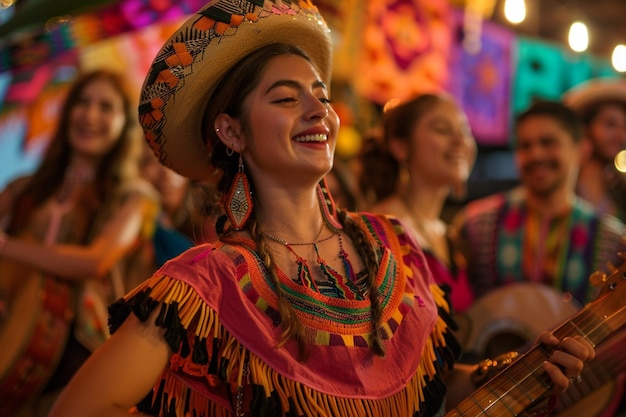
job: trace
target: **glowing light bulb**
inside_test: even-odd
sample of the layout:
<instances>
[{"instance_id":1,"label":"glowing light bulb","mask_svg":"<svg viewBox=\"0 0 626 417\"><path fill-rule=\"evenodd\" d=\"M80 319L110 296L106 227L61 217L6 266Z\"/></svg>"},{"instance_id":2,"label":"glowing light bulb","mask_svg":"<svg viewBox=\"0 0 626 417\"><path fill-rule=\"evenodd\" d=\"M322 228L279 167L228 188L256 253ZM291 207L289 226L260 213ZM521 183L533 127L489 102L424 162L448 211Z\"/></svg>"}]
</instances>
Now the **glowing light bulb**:
<instances>
[{"instance_id":1,"label":"glowing light bulb","mask_svg":"<svg viewBox=\"0 0 626 417\"><path fill-rule=\"evenodd\" d=\"M589 42L589 38L587 26L583 23L578 21L573 23L570 28L568 39L570 48L577 52L581 52L585 51L588 47Z\"/></svg>"},{"instance_id":2,"label":"glowing light bulb","mask_svg":"<svg viewBox=\"0 0 626 417\"><path fill-rule=\"evenodd\" d=\"M626 45L620 44L614 48L612 55L611 62L612 60L612 65L616 71L621 72L626 72Z\"/></svg>"},{"instance_id":3,"label":"glowing light bulb","mask_svg":"<svg viewBox=\"0 0 626 417\"><path fill-rule=\"evenodd\" d=\"M617 170L623 173L626 173L626 150L622 150L615 156L614 160L614 164Z\"/></svg>"},{"instance_id":4,"label":"glowing light bulb","mask_svg":"<svg viewBox=\"0 0 626 417\"><path fill-rule=\"evenodd\" d=\"M504 13L505 17L510 23L517 24L521 23L525 19L526 15L526 6L524 0L506 0L504 6Z\"/></svg>"}]
</instances>

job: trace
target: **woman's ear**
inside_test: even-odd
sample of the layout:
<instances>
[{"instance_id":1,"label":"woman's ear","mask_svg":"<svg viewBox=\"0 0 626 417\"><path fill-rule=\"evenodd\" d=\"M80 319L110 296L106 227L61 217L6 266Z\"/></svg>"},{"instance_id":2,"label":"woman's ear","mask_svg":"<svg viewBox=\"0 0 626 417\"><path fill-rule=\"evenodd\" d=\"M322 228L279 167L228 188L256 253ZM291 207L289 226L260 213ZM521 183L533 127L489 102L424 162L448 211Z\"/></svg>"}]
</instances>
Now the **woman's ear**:
<instances>
[{"instance_id":1,"label":"woman's ear","mask_svg":"<svg viewBox=\"0 0 626 417\"><path fill-rule=\"evenodd\" d=\"M395 159L400 163L405 163L408 161L409 153L409 145L408 141L395 138L390 138L389 142L388 147L390 153L393 157Z\"/></svg>"},{"instance_id":2,"label":"woman's ear","mask_svg":"<svg viewBox=\"0 0 626 417\"><path fill-rule=\"evenodd\" d=\"M246 146L241 134L241 125L238 120L225 113L221 113L216 119L214 125L215 131L218 137L222 142L227 147L238 153L242 153Z\"/></svg>"}]
</instances>

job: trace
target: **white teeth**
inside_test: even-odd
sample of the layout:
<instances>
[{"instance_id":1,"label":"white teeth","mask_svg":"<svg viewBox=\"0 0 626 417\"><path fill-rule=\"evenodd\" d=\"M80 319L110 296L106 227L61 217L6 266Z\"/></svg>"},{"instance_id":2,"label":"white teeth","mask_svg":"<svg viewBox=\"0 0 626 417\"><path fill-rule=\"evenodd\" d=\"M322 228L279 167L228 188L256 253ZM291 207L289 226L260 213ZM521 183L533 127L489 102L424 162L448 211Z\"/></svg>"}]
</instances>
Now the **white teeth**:
<instances>
[{"instance_id":1,"label":"white teeth","mask_svg":"<svg viewBox=\"0 0 626 417\"><path fill-rule=\"evenodd\" d=\"M327 140L327 135L323 134L316 134L314 135L309 135L297 137L295 140L298 142L322 142Z\"/></svg>"}]
</instances>

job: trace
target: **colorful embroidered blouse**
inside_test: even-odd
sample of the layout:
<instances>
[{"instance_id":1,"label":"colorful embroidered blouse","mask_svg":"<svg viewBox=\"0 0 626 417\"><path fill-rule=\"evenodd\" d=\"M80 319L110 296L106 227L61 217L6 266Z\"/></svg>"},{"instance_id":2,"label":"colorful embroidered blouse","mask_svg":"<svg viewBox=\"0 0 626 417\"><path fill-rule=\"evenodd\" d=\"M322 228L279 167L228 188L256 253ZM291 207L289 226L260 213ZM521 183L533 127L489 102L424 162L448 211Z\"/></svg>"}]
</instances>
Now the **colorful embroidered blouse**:
<instances>
[{"instance_id":1,"label":"colorful embroidered blouse","mask_svg":"<svg viewBox=\"0 0 626 417\"><path fill-rule=\"evenodd\" d=\"M131 311L144 321L155 308L161 309L156 324L166 329L165 337L174 353L169 366L149 396L137 406L141 412L162 416L236 416L240 404L242 415L270 416L434 416L441 412L445 391L440 375L444 368L451 368L458 353L458 346L448 330L449 312L444 293L433 281L420 248L398 220L375 216L354 214L355 218L380 250L380 269L376 278L383 314L382 332L386 351L386 357L375 356L369 346L371 329L370 303L368 299L330 297L303 286L286 277L281 277L280 282L312 341L307 361L300 363L295 342L288 342L281 348L276 347L281 330L273 281L254 250L254 242L246 241L241 244L222 242L195 247L164 266L150 279L111 307L111 330L115 331Z\"/></svg>"},{"instance_id":2,"label":"colorful embroidered blouse","mask_svg":"<svg viewBox=\"0 0 626 417\"><path fill-rule=\"evenodd\" d=\"M594 298L596 290L589 283L589 275L596 270L605 270L608 261L618 266L622 262L617 253L626 250L624 225L611 216L601 216L583 199L576 199L574 205L567 211L551 218L543 218L527 209L519 190L488 197L469 203L464 214L460 232L466 246L470 280L477 297L502 284L522 281L543 283L572 294L582 305Z\"/></svg>"}]
</instances>

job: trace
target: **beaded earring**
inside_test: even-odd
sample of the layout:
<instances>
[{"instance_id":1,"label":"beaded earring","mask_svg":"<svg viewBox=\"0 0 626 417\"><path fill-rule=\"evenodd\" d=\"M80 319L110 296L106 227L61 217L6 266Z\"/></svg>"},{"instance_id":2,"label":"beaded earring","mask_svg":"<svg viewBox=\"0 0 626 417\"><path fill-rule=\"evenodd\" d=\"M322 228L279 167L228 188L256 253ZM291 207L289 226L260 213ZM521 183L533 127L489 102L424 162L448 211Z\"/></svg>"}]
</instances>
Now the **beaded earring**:
<instances>
[{"instance_id":1,"label":"beaded earring","mask_svg":"<svg viewBox=\"0 0 626 417\"><path fill-rule=\"evenodd\" d=\"M244 226L249 218L252 211L253 204L249 181L245 172L242 154L240 154L238 171L234 178L230 189L228 193L225 197L224 209L232 226L235 230L242 230Z\"/></svg>"}]
</instances>

